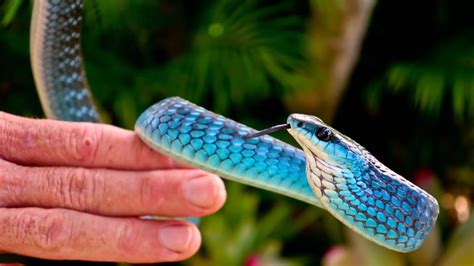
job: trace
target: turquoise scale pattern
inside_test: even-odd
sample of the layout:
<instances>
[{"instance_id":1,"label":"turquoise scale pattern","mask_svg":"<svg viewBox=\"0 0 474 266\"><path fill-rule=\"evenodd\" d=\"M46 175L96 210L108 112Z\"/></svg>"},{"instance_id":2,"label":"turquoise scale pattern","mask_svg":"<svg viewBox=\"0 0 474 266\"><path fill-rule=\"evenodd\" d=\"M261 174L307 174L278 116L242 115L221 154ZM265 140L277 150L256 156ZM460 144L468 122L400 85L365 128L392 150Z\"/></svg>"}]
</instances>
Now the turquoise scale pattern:
<instances>
[{"instance_id":1,"label":"turquoise scale pattern","mask_svg":"<svg viewBox=\"0 0 474 266\"><path fill-rule=\"evenodd\" d=\"M42 104L48 118L70 121L78 121L99 122L99 116L92 102L88 84L83 66L80 39L83 4L83 0L61 0L41 1L34 1L34 9L31 30L31 53L34 76Z\"/></svg>"},{"instance_id":2,"label":"turquoise scale pattern","mask_svg":"<svg viewBox=\"0 0 474 266\"><path fill-rule=\"evenodd\" d=\"M136 124L136 133L151 147L172 157L238 182L273 191L324 208L345 224L363 236L381 245L402 252L407 252L418 248L434 226L439 211L436 199L380 163L362 147L350 139L334 130L335 138L329 142L322 143L314 135L320 127L329 127L316 117L301 115L291 115L288 121L291 126L290 132L303 147L304 152L294 147L268 136L253 138L243 137L255 130L219 115L213 113L182 99L176 97L166 99L152 106L139 117ZM43 106L48 117L63 120L99 122L99 117L91 98L82 62L80 43L81 14L83 7L82 0L37 0L34 4L31 32L32 42L31 49L33 72Z\"/></svg>"},{"instance_id":3,"label":"turquoise scale pattern","mask_svg":"<svg viewBox=\"0 0 474 266\"><path fill-rule=\"evenodd\" d=\"M335 173L330 171L324 172L328 167L321 168L313 167L311 172L313 187L318 188L316 194L328 211L332 213L343 222L353 229L361 232L372 240L392 249L405 252L417 249L422 243L434 225L438 212L437 204L428 198L421 194L414 188L399 182L393 182L390 177L381 173L375 167L355 177L351 172ZM375 175L382 177L380 182L373 182ZM319 160L316 164L323 164Z\"/></svg>"},{"instance_id":4,"label":"turquoise scale pattern","mask_svg":"<svg viewBox=\"0 0 474 266\"><path fill-rule=\"evenodd\" d=\"M243 136L255 132L255 130L176 97L166 99L150 107L138 118L135 129L143 141L156 150L177 159L218 174L225 178L283 194L324 208L345 224L363 236L385 247L402 252L409 252L419 247L433 227L438 214L437 201L428 194L381 164L362 147L341 134L353 146L350 150L340 145L326 143L322 145L314 135L316 124L308 125L308 121L299 121L291 116L288 121L296 135L297 140L301 140L301 136L310 142L313 147L323 147L325 158L319 157L301 141L304 152L269 136L264 136L248 139Z\"/></svg>"},{"instance_id":5,"label":"turquoise scale pattern","mask_svg":"<svg viewBox=\"0 0 474 266\"><path fill-rule=\"evenodd\" d=\"M217 114L208 111L203 108L177 97L173 97L164 100L150 107L137 120L135 130L144 142L156 150L179 160L183 160L193 165L215 173L223 177L242 183L280 193L317 206L321 206L315 197L308 183L305 171L305 157L302 151L276 139L266 136L248 139L242 137L251 132L255 132L255 130Z\"/></svg>"},{"instance_id":6,"label":"turquoise scale pattern","mask_svg":"<svg viewBox=\"0 0 474 266\"><path fill-rule=\"evenodd\" d=\"M369 239L391 249L403 252L407 252L417 249L423 242L434 226L438 215L439 209L437 202L432 196L386 167L361 146L339 133L340 139L335 138L329 142L324 142L317 139L313 132L317 131L315 124L307 121L302 122L290 116L289 123L298 136L304 136L315 144L313 149L303 148L308 159L308 169L310 182L317 198L328 211L345 224ZM315 147L319 147L327 157L323 159L314 152ZM349 140L352 147L350 151L342 144L342 139Z\"/></svg>"}]
</instances>

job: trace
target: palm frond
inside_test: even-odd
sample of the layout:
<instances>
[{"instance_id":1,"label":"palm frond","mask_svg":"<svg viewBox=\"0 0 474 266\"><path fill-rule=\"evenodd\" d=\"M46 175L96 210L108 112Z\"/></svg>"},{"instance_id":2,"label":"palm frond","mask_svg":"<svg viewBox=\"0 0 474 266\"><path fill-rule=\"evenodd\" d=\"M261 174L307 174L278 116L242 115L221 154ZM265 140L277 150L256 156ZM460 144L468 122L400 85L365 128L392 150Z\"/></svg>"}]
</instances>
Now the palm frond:
<instances>
[{"instance_id":1,"label":"palm frond","mask_svg":"<svg viewBox=\"0 0 474 266\"><path fill-rule=\"evenodd\" d=\"M458 119L470 119L474 118L474 53L473 38L465 37L460 37L451 40L441 45L435 49L425 58L415 62L398 62L389 67L382 82L378 81L372 85L372 91L368 94L373 98L370 103L374 103L374 97L379 97L381 93L373 91L386 87L392 92L397 93L405 91L411 94L412 100L414 104L420 111L433 116L437 116L442 112L443 106L451 106L454 116Z\"/></svg>"},{"instance_id":2,"label":"palm frond","mask_svg":"<svg viewBox=\"0 0 474 266\"><path fill-rule=\"evenodd\" d=\"M214 109L220 112L226 112L230 103L238 105L249 99L257 100L268 95L297 87L304 83L302 75L297 73L303 66L305 62L303 53L304 29L304 21L300 18L288 13L288 2L267 6L261 6L258 1L246 1L240 2L224 0L225 1L215 1L205 14L199 20L199 25L190 45L189 51L171 62L163 70L159 76L161 86L174 93L198 102L207 96L211 96Z\"/></svg>"}]
</instances>

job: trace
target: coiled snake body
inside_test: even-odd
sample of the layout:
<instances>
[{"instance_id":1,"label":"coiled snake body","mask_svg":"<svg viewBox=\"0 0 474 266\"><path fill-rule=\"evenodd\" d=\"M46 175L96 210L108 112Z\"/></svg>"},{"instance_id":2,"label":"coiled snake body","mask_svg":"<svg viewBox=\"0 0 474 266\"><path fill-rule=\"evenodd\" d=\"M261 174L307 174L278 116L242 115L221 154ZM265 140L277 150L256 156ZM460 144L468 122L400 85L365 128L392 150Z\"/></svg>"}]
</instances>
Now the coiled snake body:
<instances>
[{"instance_id":1,"label":"coiled snake body","mask_svg":"<svg viewBox=\"0 0 474 266\"><path fill-rule=\"evenodd\" d=\"M266 135L256 134L255 130L179 98L173 96L150 107L137 120L135 130L142 140L155 150L232 180L285 195L325 209L346 225L363 236L385 247L402 252L408 252L418 248L434 226L439 211L436 199L382 164L361 146L354 141L324 123L317 117L298 114L290 115L286 124L278 128L286 128L301 146L301 150ZM73 121L99 122L99 116L92 102L82 62L80 34L83 4L81 0L35 0L31 28L31 54L34 77L45 113L50 118Z\"/></svg>"}]
</instances>

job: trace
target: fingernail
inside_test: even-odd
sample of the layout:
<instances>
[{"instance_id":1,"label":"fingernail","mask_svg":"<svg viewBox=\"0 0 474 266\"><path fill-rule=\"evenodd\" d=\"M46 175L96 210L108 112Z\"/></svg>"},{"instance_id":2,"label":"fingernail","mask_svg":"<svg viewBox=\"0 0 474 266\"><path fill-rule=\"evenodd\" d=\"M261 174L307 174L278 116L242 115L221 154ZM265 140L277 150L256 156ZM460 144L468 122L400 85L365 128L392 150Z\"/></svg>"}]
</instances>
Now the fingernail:
<instances>
[{"instance_id":1,"label":"fingernail","mask_svg":"<svg viewBox=\"0 0 474 266\"><path fill-rule=\"evenodd\" d=\"M185 196L188 201L192 204L198 207L203 208L208 208L212 206L215 202L219 185L216 181L220 181L216 178L212 178L206 175L206 176L197 177L187 181L185 185Z\"/></svg>"},{"instance_id":2,"label":"fingernail","mask_svg":"<svg viewBox=\"0 0 474 266\"><path fill-rule=\"evenodd\" d=\"M175 252L182 252L189 248L192 236L191 227L184 225L179 225L173 224L175 225L167 225L160 229L159 234L160 243L165 247Z\"/></svg>"}]
</instances>

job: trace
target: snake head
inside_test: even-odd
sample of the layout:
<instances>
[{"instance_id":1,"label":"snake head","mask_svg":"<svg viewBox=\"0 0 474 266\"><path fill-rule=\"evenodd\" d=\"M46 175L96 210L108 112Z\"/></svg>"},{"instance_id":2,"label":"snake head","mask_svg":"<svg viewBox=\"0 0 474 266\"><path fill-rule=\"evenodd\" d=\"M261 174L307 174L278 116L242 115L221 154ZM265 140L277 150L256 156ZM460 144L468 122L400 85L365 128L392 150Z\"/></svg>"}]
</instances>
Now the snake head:
<instances>
[{"instance_id":1,"label":"snake head","mask_svg":"<svg viewBox=\"0 0 474 266\"><path fill-rule=\"evenodd\" d=\"M326 124L318 117L299 114L293 114L288 117L289 132L302 147L306 156L308 182L324 208L349 227L366 238L386 247L401 252L409 252L418 248L433 228L439 212L439 208L436 199L381 163L359 144Z\"/></svg>"},{"instance_id":2,"label":"snake head","mask_svg":"<svg viewBox=\"0 0 474 266\"><path fill-rule=\"evenodd\" d=\"M364 168L367 163L363 158L367 152L363 147L348 137L326 124L318 117L300 114L293 114L289 116L287 123L290 127L289 132L306 152L308 154L316 155L318 159L332 165L346 166L343 168L350 168L355 171L359 168Z\"/></svg>"}]
</instances>

